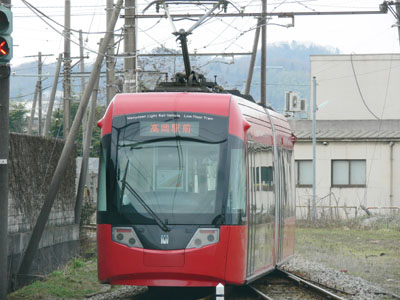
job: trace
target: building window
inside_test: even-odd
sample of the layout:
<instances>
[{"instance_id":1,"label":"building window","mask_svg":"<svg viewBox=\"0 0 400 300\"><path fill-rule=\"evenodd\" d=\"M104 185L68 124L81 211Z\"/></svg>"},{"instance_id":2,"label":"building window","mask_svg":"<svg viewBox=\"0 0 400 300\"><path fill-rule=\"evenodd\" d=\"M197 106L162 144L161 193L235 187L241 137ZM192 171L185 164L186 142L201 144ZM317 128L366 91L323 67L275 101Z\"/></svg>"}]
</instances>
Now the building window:
<instances>
[{"instance_id":1,"label":"building window","mask_svg":"<svg viewBox=\"0 0 400 300\"><path fill-rule=\"evenodd\" d=\"M358 187L364 187L366 184L366 160L332 160L332 186L345 187L345 186Z\"/></svg>"},{"instance_id":2,"label":"building window","mask_svg":"<svg viewBox=\"0 0 400 300\"><path fill-rule=\"evenodd\" d=\"M312 160L298 160L296 161L297 169L297 186L309 187L312 186Z\"/></svg>"}]
</instances>

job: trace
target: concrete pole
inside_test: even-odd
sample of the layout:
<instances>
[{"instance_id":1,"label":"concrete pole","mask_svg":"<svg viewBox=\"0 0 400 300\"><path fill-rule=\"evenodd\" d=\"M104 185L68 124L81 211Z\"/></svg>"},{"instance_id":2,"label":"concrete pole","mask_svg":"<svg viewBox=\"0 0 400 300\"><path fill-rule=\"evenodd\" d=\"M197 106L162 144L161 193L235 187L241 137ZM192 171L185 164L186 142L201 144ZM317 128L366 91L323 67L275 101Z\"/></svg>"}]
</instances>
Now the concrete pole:
<instances>
[{"instance_id":1,"label":"concrete pole","mask_svg":"<svg viewBox=\"0 0 400 300\"><path fill-rule=\"evenodd\" d=\"M50 128L51 122L52 113L55 99L60 71L61 67L62 57L62 53L60 53L58 59L55 74L51 93L49 101L45 123L44 128L42 134L44 137L48 136Z\"/></svg>"},{"instance_id":2,"label":"concrete pole","mask_svg":"<svg viewBox=\"0 0 400 300\"><path fill-rule=\"evenodd\" d=\"M244 94L249 96L254 69L257 53L258 43L260 34L261 20L262 19L258 19L257 22L257 26L254 39L252 53L250 63L246 85Z\"/></svg>"},{"instance_id":3,"label":"concrete pole","mask_svg":"<svg viewBox=\"0 0 400 300\"><path fill-rule=\"evenodd\" d=\"M41 78L42 72L42 54L40 51L38 54L38 85L39 83L38 92L38 133L39 137L41 135L42 123L42 76Z\"/></svg>"},{"instance_id":4,"label":"concrete pole","mask_svg":"<svg viewBox=\"0 0 400 300\"><path fill-rule=\"evenodd\" d=\"M63 120L64 124L63 129L63 135L65 140L68 135L70 129L71 115L70 117L71 103L71 49L70 51L71 43L70 39L71 7L71 0L65 0L65 4L64 27L65 27L64 32L64 111Z\"/></svg>"},{"instance_id":5,"label":"concrete pole","mask_svg":"<svg viewBox=\"0 0 400 300\"><path fill-rule=\"evenodd\" d=\"M266 26L266 22L267 14L266 16L267 8L267 0L262 0L262 9L261 30L262 41L261 48L261 82L260 86L261 104L265 106L266 106L266 85L267 77L266 79L267 61L267 43Z\"/></svg>"},{"instance_id":6,"label":"concrete pole","mask_svg":"<svg viewBox=\"0 0 400 300\"><path fill-rule=\"evenodd\" d=\"M125 54L132 56L124 59L124 82L123 91L126 93L132 93L136 92L136 35L136 20L135 16L136 6L136 0L125 0L125 18L124 33L125 37L124 46L124 50Z\"/></svg>"},{"instance_id":7,"label":"concrete pole","mask_svg":"<svg viewBox=\"0 0 400 300\"><path fill-rule=\"evenodd\" d=\"M33 126L34 118L36 107L37 99L39 91L39 78L36 83L34 97L32 104L31 112L30 117L29 123L28 126L28 135L30 135L32 134L32 130Z\"/></svg>"},{"instance_id":8,"label":"concrete pole","mask_svg":"<svg viewBox=\"0 0 400 300\"><path fill-rule=\"evenodd\" d=\"M312 141L313 145L313 170L312 181L313 179L312 188L312 221L316 221L316 113L318 108L316 98L317 98L316 89L317 84L316 79L316 77L313 77L313 137Z\"/></svg>"},{"instance_id":9,"label":"concrete pole","mask_svg":"<svg viewBox=\"0 0 400 300\"><path fill-rule=\"evenodd\" d=\"M114 35L112 32L112 35L107 52L106 63L106 87L107 103L108 103L112 100L115 95L115 67L114 48ZM106 20L107 24L110 22L112 14L114 2L114 0L107 0L106 16Z\"/></svg>"},{"instance_id":10,"label":"concrete pole","mask_svg":"<svg viewBox=\"0 0 400 300\"><path fill-rule=\"evenodd\" d=\"M395 2L396 8L396 12L398 17L397 18L397 25L399 37L399 44L400 42L400 0L396 0L396 4Z\"/></svg>"},{"instance_id":11,"label":"concrete pole","mask_svg":"<svg viewBox=\"0 0 400 300\"><path fill-rule=\"evenodd\" d=\"M86 137L83 146L83 151L80 176L77 193L76 199L75 212L75 224L80 224L81 216L82 212L83 198L85 185L86 185L90 153L90 148L93 130L93 125L95 121L95 117L97 98L99 87L99 81L100 77L99 75L96 82L91 97L89 117L86 127L87 128Z\"/></svg>"},{"instance_id":12,"label":"concrete pole","mask_svg":"<svg viewBox=\"0 0 400 300\"><path fill-rule=\"evenodd\" d=\"M107 28L107 32L102 43L101 42L99 53L97 57L84 92L69 134L59 160L47 193L45 197L43 205L34 227L32 233L28 246L22 257L22 261L18 271L19 276L24 274L28 274L35 255L44 229L58 191L67 167L70 156L73 150L75 141L78 134L80 125L82 121L90 96L100 73L101 65L111 37L110 32L114 30L121 8L123 0L118 0L110 22Z\"/></svg>"},{"instance_id":13,"label":"concrete pole","mask_svg":"<svg viewBox=\"0 0 400 300\"><path fill-rule=\"evenodd\" d=\"M79 35L80 55L80 71L83 75L84 74L85 70L84 57L84 52L83 37L82 30L79 30ZM83 118L82 125L82 145L83 145L85 141L85 137L87 130L86 126L87 120L87 113L85 113ZM81 78L81 95L82 95L85 88L85 77L83 76Z\"/></svg>"}]
</instances>

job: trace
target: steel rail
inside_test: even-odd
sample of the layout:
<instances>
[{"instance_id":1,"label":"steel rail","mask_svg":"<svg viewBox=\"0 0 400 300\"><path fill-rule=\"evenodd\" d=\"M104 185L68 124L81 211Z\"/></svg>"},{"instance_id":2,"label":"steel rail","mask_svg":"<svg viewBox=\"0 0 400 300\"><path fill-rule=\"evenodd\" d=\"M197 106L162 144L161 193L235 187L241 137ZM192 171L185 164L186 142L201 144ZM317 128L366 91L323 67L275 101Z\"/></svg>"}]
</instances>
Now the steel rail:
<instances>
[{"instance_id":1,"label":"steel rail","mask_svg":"<svg viewBox=\"0 0 400 300\"><path fill-rule=\"evenodd\" d=\"M248 285L249 289L250 288L256 293L262 297L267 300L273 300L275 299L271 298L259 290L255 288L252 286Z\"/></svg>"},{"instance_id":2,"label":"steel rail","mask_svg":"<svg viewBox=\"0 0 400 300\"><path fill-rule=\"evenodd\" d=\"M330 299L341 300L345 300L345 298L339 296L327 290L322 288L317 285L310 282L301 278L286 271L279 269L278 270L278 271L284 274L289 278L297 282L305 285L309 287L318 292L328 296L332 298Z\"/></svg>"}]
</instances>

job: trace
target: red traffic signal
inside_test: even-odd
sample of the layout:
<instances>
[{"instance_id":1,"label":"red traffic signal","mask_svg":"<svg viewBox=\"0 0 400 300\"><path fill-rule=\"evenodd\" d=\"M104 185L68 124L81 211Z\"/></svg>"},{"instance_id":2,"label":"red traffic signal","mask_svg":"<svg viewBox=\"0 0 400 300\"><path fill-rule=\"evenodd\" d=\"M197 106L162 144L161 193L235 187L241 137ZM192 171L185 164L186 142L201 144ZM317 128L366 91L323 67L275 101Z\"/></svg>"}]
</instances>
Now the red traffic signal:
<instances>
[{"instance_id":1,"label":"red traffic signal","mask_svg":"<svg viewBox=\"0 0 400 300\"><path fill-rule=\"evenodd\" d=\"M10 35L13 29L13 23L12 14L11 10L3 5L0 5L0 64L9 63L13 55L12 51L13 45L12 37Z\"/></svg>"},{"instance_id":2,"label":"red traffic signal","mask_svg":"<svg viewBox=\"0 0 400 300\"><path fill-rule=\"evenodd\" d=\"M0 37L0 57L2 57L8 55L10 50L9 47L7 40L2 37Z\"/></svg>"}]
</instances>

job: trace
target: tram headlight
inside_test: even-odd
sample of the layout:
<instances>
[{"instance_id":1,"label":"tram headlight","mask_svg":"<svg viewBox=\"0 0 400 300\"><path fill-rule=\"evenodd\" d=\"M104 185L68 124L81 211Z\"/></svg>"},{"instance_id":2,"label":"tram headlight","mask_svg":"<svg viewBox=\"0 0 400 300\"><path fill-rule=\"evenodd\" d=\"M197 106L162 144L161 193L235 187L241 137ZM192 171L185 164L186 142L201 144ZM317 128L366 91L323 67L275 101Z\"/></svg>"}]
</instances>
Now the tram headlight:
<instances>
[{"instance_id":1,"label":"tram headlight","mask_svg":"<svg viewBox=\"0 0 400 300\"><path fill-rule=\"evenodd\" d=\"M143 247L133 228L129 227L113 227L112 230L112 240L115 242L126 245L126 246L131 247L143 248Z\"/></svg>"},{"instance_id":2,"label":"tram headlight","mask_svg":"<svg viewBox=\"0 0 400 300\"><path fill-rule=\"evenodd\" d=\"M219 229L211 228L198 228L186 247L186 249L195 248L201 248L205 246L213 244L218 243L219 239Z\"/></svg>"}]
</instances>

